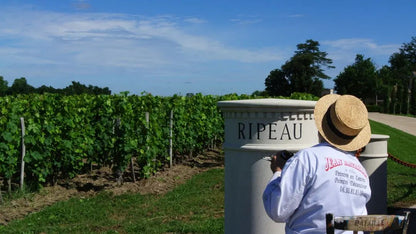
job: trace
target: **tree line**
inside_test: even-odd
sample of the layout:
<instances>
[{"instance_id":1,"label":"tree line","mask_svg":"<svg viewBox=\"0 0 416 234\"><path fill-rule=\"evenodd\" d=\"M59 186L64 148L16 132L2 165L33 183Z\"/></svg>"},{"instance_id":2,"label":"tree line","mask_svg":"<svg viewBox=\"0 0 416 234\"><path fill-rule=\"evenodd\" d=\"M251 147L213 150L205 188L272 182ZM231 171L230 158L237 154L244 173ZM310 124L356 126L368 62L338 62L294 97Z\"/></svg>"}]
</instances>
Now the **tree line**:
<instances>
[{"instance_id":1,"label":"tree line","mask_svg":"<svg viewBox=\"0 0 416 234\"><path fill-rule=\"evenodd\" d=\"M361 54L357 54L354 63L348 66L334 78L335 86L334 88L337 94L349 94L354 95L362 99L367 105L370 111L378 111L387 113L416 115L416 83L416 37L412 37L411 41L402 45L398 52L392 54L389 59L389 64L377 69L371 58L366 58ZM284 64L280 68L272 70L265 80L265 91L257 91L252 94L271 96L288 96L294 92L303 92L312 94L321 97L324 90L322 80L331 78L324 73L324 68L328 69L335 68L332 65L332 59L328 58L326 52L320 51L319 46L319 42L310 39L303 43L297 45L297 49L292 57Z\"/></svg>"},{"instance_id":2,"label":"tree line","mask_svg":"<svg viewBox=\"0 0 416 234\"><path fill-rule=\"evenodd\" d=\"M89 94L93 94L97 95L100 94L104 94L111 95L111 90L107 87L102 88L97 86L89 85L87 86L78 82L72 81L72 84L62 89L56 88L49 86L43 85L40 87L36 88L30 85L25 77L18 78L14 80L13 84L9 88L8 81L3 78L3 76L0 76L0 96L14 95L21 94L26 94L39 93L37 94L51 93L67 95Z\"/></svg>"}]
</instances>

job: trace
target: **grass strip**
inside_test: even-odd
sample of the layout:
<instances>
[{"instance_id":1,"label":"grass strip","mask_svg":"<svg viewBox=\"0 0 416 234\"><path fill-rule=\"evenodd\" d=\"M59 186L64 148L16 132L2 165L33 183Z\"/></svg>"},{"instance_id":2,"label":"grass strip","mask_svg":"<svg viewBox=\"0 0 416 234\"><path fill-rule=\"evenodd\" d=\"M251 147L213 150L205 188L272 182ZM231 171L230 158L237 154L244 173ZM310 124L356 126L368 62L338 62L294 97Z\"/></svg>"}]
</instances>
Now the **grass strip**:
<instances>
[{"instance_id":1,"label":"grass strip","mask_svg":"<svg viewBox=\"0 0 416 234\"><path fill-rule=\"evenodd\" d=\"M151 195L129 194L114 196L108 193L101 193L95 197L86 199L74 198L67 201L57 203L37 213L31 214L24 219L15 221L6 226L0 227L0 233L170 233L223 233L224 229L224 169L212 169L195 176L182 185L164 195Z\"/></svg>"},{"instance_id":2,"label":"grass strip","mask_svg":"<svg viewBox=\"0 0 416 234\"><path fill-rule=\"evenodd\" d=\"M391 160L387 160L387 200L388 206L402 206L404 207L416 204L416 169L403 166ZM372 132L374 134L381 134L390 136L388 143L388 152L393 155L406 162L416 164L416 136L404 132L386 125L374 121L370 121Z\"/></svg>"}]
</instances>

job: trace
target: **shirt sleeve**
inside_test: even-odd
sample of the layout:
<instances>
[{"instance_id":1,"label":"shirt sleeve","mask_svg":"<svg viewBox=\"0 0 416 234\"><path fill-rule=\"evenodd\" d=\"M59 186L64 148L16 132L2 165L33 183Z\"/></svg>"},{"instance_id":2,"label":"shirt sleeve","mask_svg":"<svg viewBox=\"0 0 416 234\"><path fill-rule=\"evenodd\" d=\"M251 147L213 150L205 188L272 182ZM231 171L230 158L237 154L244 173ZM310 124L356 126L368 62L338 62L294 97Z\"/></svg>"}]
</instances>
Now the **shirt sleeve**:
<instances>
[{"instance_id":1,"label":"shirt sleeve","mask_svg":"<svg viewBox=\"0 0 416 234\"><path fill-rule=\"evenodd\" d=\"M308 174L298 157L292 157L285 165L280 176L273 175L273 177L267 186L263 194L263 202L267 215L276 222L286 222L298 207L303 197L306 183L308 179Z\"/></svg>"}]
</instances>

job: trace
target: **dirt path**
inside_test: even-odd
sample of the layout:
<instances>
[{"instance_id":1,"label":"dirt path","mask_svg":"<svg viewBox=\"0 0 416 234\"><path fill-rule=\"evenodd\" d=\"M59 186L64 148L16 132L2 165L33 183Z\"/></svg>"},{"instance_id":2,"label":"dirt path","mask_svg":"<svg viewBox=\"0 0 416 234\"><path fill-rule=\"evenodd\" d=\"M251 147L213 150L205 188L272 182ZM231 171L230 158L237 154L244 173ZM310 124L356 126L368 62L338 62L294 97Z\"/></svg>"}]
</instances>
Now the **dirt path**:
<instances>
[{"instance_id":1,"label":"dirt path","mask_svg":"<svg viewBox=\"0 0 416 234\"><path fill-rule=\"evenodd\" d=\"M196 174L209 169L217 167L223 167L224 163L224 156L219 150L212 150L196 156L190 160L187 160L175 165L171 168L166 168L148 179L144 179L138 180L135 184L130 177L130 172L125 172L125 181L122 185L118 185L113 176L110 168L102 168L95 170L88 174L80 175L69 181L61 182L54 186L43 188L40 192L33 194L28 194L21 198L8 201L0 205L0 225L6 225L10 221L22 218L31 213L36 212L59 201L63 201L75 197L91 197L102 191L107 191L117 195L128 193L153 194L163 194L184 183L189 179Z\"/></svg>"}]
</instances>

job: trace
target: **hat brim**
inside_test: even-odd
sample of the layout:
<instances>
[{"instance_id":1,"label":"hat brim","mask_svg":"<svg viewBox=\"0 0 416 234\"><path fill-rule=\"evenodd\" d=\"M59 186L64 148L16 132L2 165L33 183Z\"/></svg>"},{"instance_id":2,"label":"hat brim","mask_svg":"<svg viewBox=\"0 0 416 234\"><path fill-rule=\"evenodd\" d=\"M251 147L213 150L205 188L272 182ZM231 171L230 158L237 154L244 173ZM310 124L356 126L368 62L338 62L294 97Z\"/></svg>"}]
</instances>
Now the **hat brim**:
<instances>
[{"instance_id":1,"label":"hat brim","mask_svg":"<svg viewBox=\"0 0 416 234\"><path fill-rule=\"evenodd\" d=\"M371 130L369 122L367 122L366 126L360 131L358 135L351 139L346 139L338 135L332 131L328 123L325 119L326 114L330 106L336 102L340 95L336 94L329 94L319 99L315 106L314 113L315 122L318 130L322 137L330 144L342 150L347 151L354 151L364 147L369 143L371 136Z\"/></svg>"}]
</instances>

